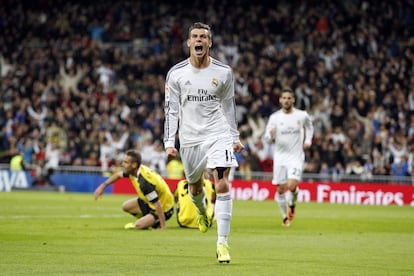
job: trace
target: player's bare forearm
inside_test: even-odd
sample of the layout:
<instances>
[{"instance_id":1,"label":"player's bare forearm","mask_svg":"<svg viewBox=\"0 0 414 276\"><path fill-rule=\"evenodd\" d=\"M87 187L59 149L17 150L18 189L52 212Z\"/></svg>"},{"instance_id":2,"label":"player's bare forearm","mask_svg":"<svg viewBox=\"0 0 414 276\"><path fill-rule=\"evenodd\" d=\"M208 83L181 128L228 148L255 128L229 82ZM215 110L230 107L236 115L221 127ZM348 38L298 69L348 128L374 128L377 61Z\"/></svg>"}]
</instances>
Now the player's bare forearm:
<instances>
[{"instance_id":1,"label":"player's bare forearm","mask_svg":"<svg viewBox=\"0 0 414 276\"><path fill-rule=\"evenodd\" d=\"M164 212L162 208L162 206L160 202L158 201L155 205L157 215L159 219L160 225L161 230L165 230L166 228L166 222Z\"/></svg>"},{"instance_id":2,"label":"player's bare forearm","mask_svg":"<svg viewBox=\"0 0 414 276\"><path fill-rule=\"evenodd\" d=\"M112 175L106 180L101 184L98 186L94 192L94 199L97 200L103 193L106 187L122 177L122 172L118 172Z\"/></svg>"},{"instance_id":3,"label":"player's bare forearm","mask_svg":"<svg viewBox=\"0 0 414 276\"><path fill-rule=\"evenodd\" d=\"M102 184L98 186L94 192L94 199L97 200L103 193L106 186L103 184Z\"/></svg>"}]
</instances>

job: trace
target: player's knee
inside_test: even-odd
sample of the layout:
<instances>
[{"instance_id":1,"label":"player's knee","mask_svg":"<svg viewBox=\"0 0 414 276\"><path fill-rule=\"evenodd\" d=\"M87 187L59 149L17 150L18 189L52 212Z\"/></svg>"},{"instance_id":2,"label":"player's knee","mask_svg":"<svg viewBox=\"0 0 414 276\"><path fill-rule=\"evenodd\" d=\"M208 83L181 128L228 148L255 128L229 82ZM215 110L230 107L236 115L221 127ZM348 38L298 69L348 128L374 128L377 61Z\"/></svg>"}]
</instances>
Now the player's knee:
<instances>
[{"instance_id":1,"label":"player's knee","mask_svg":"<svg viewBox=\"0 0 414 276\"><path fill-rule=\"evenodd\" d=\"M285 194L283 193L277 193L276 197L276 201L279 202L285 201L286 199Z\"/></svg>"},{"instance_id":2,"label":"player's knee","mask_svg":"<svg viewBox=\"0 0 414 276\"><path fill-rule=\"evenodd\" d=\"M230 190L228 182L224 179L222 179L215 183L215 189L217 193L222 194L228 193Z\"/></svg>"},{"instance_id":3,"label":"player's knee","mask_svg":"<svg viewBox=\"0 0 414 276\"><path fill-rule=\"evenodd\" d=\"M292 184L291 185L290 184L288 188L291 192L295 192L297 189L297 184Z\"/></svg>"},{"instance_id":4,"label":"player's knee","mask_svg":"<svg viewBox=\"0 0 414 276\"><path fill-rule=\"evenodd\" d=\"M203 181L201 180L193 184L190 184L188 190L189 188L189 192L190 196L196 196L202 193L203 191Z\"/></svg>"},{"instance_id":5,"label":"player's knee","mask_svg":"<svg viewBox=\"0 0 414 276\"><path fill-rule=\"evenodd\" d=\"M136 210L134 210L134 208L129 201L127 201L123 203L122 206L122 210L125 212L129 213L133 215L136 215Z\"/></svg>"},{"instance_id":6,"label":"player's knee","mask_svg":"<svg viewBox=\"0 0 414 276\"><path fill-rule=\"evenodd\" d=\"M283 185L278 185L277 188L277 192L280 194L284 194L286 191L286 186L285 184Z\"/></svg>"},{"instance_id":7,"label":"player's knee","mask_svg":"<svg viewBox=\"0 0 414 276\"><path fill-rule=\"evenodd\" d=\"M127 203L128 202L124 202L122 205L122 210L125 212L129 212L129 207Z\"/></svg>"}]
</instances>

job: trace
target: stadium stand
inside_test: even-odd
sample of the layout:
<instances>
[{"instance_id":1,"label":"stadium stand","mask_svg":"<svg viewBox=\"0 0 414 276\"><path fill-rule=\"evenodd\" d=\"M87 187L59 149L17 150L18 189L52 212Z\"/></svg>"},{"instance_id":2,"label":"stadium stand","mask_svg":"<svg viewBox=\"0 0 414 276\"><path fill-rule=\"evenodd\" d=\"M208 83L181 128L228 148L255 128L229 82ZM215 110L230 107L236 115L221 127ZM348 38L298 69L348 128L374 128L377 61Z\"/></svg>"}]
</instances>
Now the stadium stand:
<instances>
[{"instance_id":1,"label":"stadium stand","mask_svg":"<svg viewBox=\"0 0 414 276\"><path fill-rule=\"evenodd\" d=\"M276 110L281 87L287 85L295 88L298 108L306 109L312 116L316 127L312 150L307 151L305 172L309 176L339 179L354 177L364 180L410 177L413 169L414 145L414 2L406 0L388 1L355 0L333 1L237 1L220 0L171 2L167 1L101 1L97 2L32 0L22 1L0 0L0 163L8 164L12 156L19 152L25 152L25 162L36 164L38 160L58 157L59 167L91 167L106 170L116 166L122 157L119 153L129 148L136 148L146 153L147 165L159 170L166 167L160 165L163 122L163 94L165 74L170 66L187 56L184 43L188 25L194 21L203 21L211 25L213 30L213 53L215 57L231 65L235 75L239 128L247 150L237 156L240 166L236 174L240 178L263 176L269 169L271 147L263 146L260 140L264 125L269 115Z\"/></svg>"}]
</instances>

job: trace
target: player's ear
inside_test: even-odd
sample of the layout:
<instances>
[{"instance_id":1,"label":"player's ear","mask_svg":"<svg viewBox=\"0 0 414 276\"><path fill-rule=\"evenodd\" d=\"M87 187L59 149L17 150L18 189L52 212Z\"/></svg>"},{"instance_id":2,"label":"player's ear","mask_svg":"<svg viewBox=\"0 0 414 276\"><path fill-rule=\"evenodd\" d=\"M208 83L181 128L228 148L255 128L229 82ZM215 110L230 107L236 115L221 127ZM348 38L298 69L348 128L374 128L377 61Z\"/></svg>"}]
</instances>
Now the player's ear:
<instances>
[{"instance_id":1,"label":"player's ear","mask_svg":"<svg viewBox=\"0 0 414 276\"><path fill-rule=\"evenodd\" d=\"M191 48L190 47L190 39L187 39L187 47Z\"/></svg>"}]
</instances>

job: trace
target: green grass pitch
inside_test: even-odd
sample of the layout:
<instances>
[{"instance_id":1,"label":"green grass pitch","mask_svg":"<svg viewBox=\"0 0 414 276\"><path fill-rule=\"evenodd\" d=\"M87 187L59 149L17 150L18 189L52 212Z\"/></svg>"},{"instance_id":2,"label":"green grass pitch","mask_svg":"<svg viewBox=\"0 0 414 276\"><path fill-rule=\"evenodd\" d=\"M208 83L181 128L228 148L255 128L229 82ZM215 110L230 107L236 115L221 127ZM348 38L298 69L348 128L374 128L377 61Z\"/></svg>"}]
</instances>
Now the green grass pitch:
<instances>
[{"instance_id":1,"label":"green grass pitch","mask_svg":"<svg viewBox=\"0 0 414 276\"><path fill-rule=\"evenodd\" d=\"M232 260L230 264L218 264L215 257L216 224L205 235L194 229L183 229L178 227L175 216L168 221L166 231L152 230L138 231L122 229L124 224L133 221L132 217L121 211L121 202L133 196L107 195L95 202L92 194L45 192L12 191L0 193L0 275L238 275L414 275L414 211L413 207L383 206L337 205L310 203L298 203L296 217L289 228L283 228L276 202L234 201L232 227L229 241L231 250Z\"/></svg>"}]
</instances>

